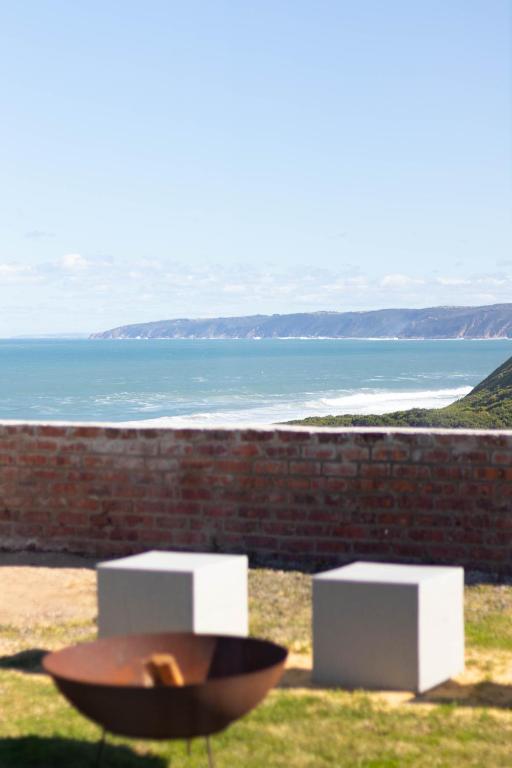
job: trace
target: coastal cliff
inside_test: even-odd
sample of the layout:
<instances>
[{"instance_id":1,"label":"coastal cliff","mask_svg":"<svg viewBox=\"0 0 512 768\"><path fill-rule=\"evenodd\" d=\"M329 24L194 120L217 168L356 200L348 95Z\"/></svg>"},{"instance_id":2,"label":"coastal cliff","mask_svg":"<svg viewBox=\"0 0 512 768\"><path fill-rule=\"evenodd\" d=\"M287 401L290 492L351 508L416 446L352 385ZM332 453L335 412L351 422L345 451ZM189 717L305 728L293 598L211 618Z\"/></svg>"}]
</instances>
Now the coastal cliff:
<instances>
[{"instance_id":1,"label":"coastal cliff","mask_svg":"<svg viewBox=\"0 0 512 768\"><path fill-rule=\"evenodd\" d=\"M177 319L122 326L90 335L92 339L154 339L158 338L181 339L288 338L292 337L313 338L352 338L445 339L470 338L475 339L512 338L512 304L497 304L483 307L439 307L420 309L387 309L363 312L324 312L246 316L203 319Z\"/></svg>"}]
</instances>

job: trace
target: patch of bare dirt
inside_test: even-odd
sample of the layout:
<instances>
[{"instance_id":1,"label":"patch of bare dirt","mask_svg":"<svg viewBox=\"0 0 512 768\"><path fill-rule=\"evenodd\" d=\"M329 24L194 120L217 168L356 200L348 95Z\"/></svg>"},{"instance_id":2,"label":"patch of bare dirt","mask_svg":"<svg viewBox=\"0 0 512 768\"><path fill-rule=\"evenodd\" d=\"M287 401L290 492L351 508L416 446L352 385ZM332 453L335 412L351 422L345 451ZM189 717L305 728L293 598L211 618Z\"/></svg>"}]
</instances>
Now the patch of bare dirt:
<instances>
[{"instance_id":1,"label":"patch of bare dirt","mask_svg":"<svg viewBox=\"0 0 512 768\"><path fill-rule=\"evenodd\" d=\"M512 705L512 653L503 651L479 651L473 649L466 651L466 663L464 672L456 677L420 695L405 691L368 691L367 694L374 703L395 706L411 703L423 705L432 705L444 702L453 702L467 707L486 706L510 709ZM300 691L305 689L316 690L312 681L312 658L310 654L299 654L291 653L288 658L285 673L279 686ZM326 690L318 686L317 691L321 693Z\"/></svg>"},{"instance_id":2,"label":"patch of bare dirt","mask_svg":"<svg viewBox=\"0 0 512 768\"><path fill-rule=\"evenodd\" d=\"M0 626L12 626L22 628L37 625L52 625L59 622L92 620L96 615L96 577L93 560L64 554L30 553L0 553Z\"/></svg>"}]
</instances>

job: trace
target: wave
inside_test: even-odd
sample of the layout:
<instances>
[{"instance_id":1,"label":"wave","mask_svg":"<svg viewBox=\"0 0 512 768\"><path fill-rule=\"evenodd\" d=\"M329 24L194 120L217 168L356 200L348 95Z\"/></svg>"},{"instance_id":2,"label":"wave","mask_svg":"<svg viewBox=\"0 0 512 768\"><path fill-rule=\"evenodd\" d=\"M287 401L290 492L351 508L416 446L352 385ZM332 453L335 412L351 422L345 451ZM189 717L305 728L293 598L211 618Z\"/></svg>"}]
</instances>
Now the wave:
<instances>
[{"instance_id":1,"label":"wave","mask_svg":"<svg viewBox=\"0 0 512 768\"><path fill-rule=\"evenodd\" d=\"M387 391L363 390L336 396L329 393L312 400L299 400L276 402L244 408L219 410L207 412L200 411L185 415L162 417L122 422L125 426L187 427L253 425L265 425L313 416L352 414L383 414L389 412L414 408L442 408L471 392L471 386L448 389L411 391Z\"/></svg>"}]
</instances>

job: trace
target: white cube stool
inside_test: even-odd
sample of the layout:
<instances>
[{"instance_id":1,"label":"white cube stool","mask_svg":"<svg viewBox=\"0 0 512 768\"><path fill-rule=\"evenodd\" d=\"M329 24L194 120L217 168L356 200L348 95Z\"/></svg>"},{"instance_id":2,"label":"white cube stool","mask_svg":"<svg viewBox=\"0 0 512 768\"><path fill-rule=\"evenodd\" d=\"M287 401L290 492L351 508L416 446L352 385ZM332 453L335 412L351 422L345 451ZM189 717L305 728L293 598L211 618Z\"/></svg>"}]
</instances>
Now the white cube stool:
<instances>
[{"instance_id":1,"label":"white cube stool","mask_svg":"<svg viewBox=\"0 0 512 768\"><path fill-rule=\"evenodd\" d=\"M100 637L121 634L174 631L188 631L205 634L248 635L247 561L247 556L154 551L98 564L97 568L98 584L98 632Z\"/></svg>"},{"instance_id":2,"label":"white cube stool","mask_svg":"<svg viewBox=\"0 0 512 768\"><path fill-rule=\"evenodd\" d=\"M352 688L410 690L421 692L440 684L464 669L464 573L462 568L451 567L399 565L357 562L352 564L316 575L313 580L313 678L317 683Z\"/></svg>"}]
</instances>

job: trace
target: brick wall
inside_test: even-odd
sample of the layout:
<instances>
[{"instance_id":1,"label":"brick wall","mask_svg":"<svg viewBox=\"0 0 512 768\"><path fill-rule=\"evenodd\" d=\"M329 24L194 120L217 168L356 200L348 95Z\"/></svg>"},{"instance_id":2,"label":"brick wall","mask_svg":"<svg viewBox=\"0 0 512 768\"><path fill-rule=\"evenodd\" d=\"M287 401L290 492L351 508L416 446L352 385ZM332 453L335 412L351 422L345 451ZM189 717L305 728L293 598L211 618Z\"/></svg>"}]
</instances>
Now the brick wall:
<instances>
[{"instance_id":1,"label":"brick wall","mask_svg":"<svg viewBox=\"0 0 512 768\"><path fill-rule=\"evenodd\" d=\"M512 432L490 432L360 429L351 430L263 429L259 430L139 429L100 426L48 425L0 423L0 547L70 551L107 556L160 547L249 553L256 561L313 567L361 558L460 564L472 568L512 574Z\"/></svg>"}]
</instances>

